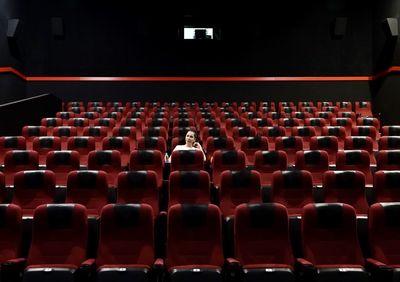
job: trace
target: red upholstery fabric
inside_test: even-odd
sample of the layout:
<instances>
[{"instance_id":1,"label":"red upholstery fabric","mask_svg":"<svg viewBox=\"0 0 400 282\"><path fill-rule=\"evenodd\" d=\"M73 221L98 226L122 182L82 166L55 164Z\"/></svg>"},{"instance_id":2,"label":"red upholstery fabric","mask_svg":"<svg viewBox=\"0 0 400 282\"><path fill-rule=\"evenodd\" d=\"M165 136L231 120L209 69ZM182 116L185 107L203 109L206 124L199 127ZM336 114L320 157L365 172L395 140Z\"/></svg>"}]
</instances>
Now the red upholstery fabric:
<instances>
[{"instance_id":1,"label":"red upholstery fabric","mask_svg":"<svg viewBox=\"0 0 400 282\"><path fill-rule=\"evenodd\" d=\"M49 204L54 202L55 198L56 180L54 172L49 170L34 170L32 171L21 171L15 174L14 179L14 190L13 196L12 203L17 205L21 207L24 215L33 215L35 208L42 204Z\"/></svg>"},{"instance_id":2,"label":"red upholstery fabric","mask_svg":"<svg viewBox=\"0 0 400 282\"><path fill-rule=\"evenodd\" d=\"M169 179L169 206L176 204L206 204L210 203L210 177L208 173L202 169L198 171L175 171L171 172Z\"/></svg>"},{"instance_id":3,"label":"red upholstery fabric","mask_svg":"<svg viewBox=\"0 0 400 282\"><path fill-rule=\"evenodd\" d=\"M253 170L237 170L235 171L227 170L221 173L220 196L220 206L222 214L226 217L234 215L234 211L236 207L240 204L245 203L261 203L261 182L260 175L257 171Z\"/></svg>"},{"instance_id":4,"label":"red upholstery fabric","mask_svg":"<svg viewBox=\"0 0 400 282\"><path fill-rule=\"evenodd\" d=\"M109 186L116 186L117 180L117 175L122 171L121 164L121 155L119 151L115 150L100 150L94 151L89 152L88 159L88 170L101 170L106 172L107 180Z\"/></svg>"},{"instance_id":5,"label":"red upholstery fabric","mask_svg":"<svg viewBox=\"0 0 400 282\"><path fill-rule=\"evenodd\" d=\"M68 173L74 170L80 170L80 162L79 153L76 151L52 151L47 154L46 163L46 168L54 172L56 179L56 185L60 185L65 186L67 183L67 177Z\"/></svg>"},{"instance_id":6,"label":"red upholstery fabric","mask_svg":"<svg viewBox=\"0 0 400 282\"><path fill-rule=\"evenodd\" d=\"M128 204L124 205L116 204L105 205L101 212L99 234L99 244L96 261L97 268L108 267L134 267L138 265L142 266L145 265L150 268L154 262L154 216L151 206L143 204Z\"/></svg>"},{"instance_id":7,"label":"red upholstery fabric","mask_svg":"<svg viewBox=\"0 0 400 282\"><path fill-rule=\"evenodd\" d=\"M118 175L117 182L117 187L118 195L117 202L122 204L129 203L143 203L147 204L151 206L155 216L159 214L159 189L157 183L157 176L155 172L151 170L144 170L140 171L126 171L122 172Z\"/></svg>"},{"instance_id":8,"label":"red upholstery fabric","mask_svg":"<svg viewBox=\"0 0 400 282\"><path fill-rule=\"evenodd\" d=\"M131 152L129 165L129 170L137 171L140 170L152 170L156 173L157 177L157 186L161 188L163 181L164 157L160 151L156 150L136 150Z\"/></svg>"},{"instance_id":9,"label":"red upholstery fabric","mask_svg":"<svg viewBox=\"0 0 400 282\"><path fill-rule=\"evenodd\" d=\"M219 187L221 184L221 174L226 170L241 170L245 168L246 164L246 159L244 151L224 150L218 150L214 152L211 165L212 169L212 180L215 186Z\"/></svg>"},{"instance_id":10,"label":"red upholstery fabric","mask_svg":"<svg viewBox=\"0 0 400 282\"><path fill-rule=\"evenodd\" d=\"M20 255L20 251L22 240L22 211L20 207L16 205L12 204L0 204L0 263L2 264L8 260L18 258Z\"/></svg>"}]
</instances>

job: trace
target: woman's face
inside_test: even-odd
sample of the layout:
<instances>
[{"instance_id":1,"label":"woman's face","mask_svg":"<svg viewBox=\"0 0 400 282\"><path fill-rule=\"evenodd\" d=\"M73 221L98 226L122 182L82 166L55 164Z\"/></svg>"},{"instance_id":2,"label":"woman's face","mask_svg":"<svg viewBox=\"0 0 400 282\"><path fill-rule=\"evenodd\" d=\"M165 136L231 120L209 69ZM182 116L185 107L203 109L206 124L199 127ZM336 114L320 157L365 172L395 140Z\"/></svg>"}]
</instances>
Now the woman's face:
<instances>
[{"instance_id":1,"label":"woman's face","mask_svg":"<svg viewBox=\"0 0 400 282\"><path fill-rule=\"evenodd\" d=\"M192 146L195 142L195 133L191 131L188 131L185 138L186 145L188 145Z\"/></svg>"}]
</instances>

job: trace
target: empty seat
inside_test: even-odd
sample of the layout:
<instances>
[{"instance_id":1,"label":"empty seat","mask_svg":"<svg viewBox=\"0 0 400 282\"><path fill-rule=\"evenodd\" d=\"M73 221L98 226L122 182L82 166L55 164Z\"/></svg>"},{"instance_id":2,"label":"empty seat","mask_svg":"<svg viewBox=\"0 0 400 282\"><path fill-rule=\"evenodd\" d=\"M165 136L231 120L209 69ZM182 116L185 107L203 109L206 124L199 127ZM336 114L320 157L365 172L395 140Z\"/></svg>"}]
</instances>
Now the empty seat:
<instances>
[{"instance_id":1,"label":"empty seat","mask_svg":"<svg viewBox=\"0 0 400 282\"><path fill-rule=\"evenodd\" d=\"M323 186L325 202L330 203L335 203L339 202L348 204L354 207L358 215L366 215L368 210L368 204L366 198L365 176L362 172L358 171L348 171L328 171L324 173L323 180Z\"/></svg>"},{"instance_id":2,"label":"empty seat","mask_svg":"<svg viewBox=\"0 0 400 282\"><path fill-rule=\"evenodd\" d=\"M370 101L356 101L355 104L355 110L356 114L357 114L361 116L373 116L372 110L372 106Z\"/></svg>"},{"instance_id":3,"label":"empty seat","mask_svg":"<svg viewBox=\"0 0 400 282\"><path fill-rule=\"evenodd\" d=\"M137 145L137 149L140 150L157 150L161 152L163 156L164 156L167 150L167 144L165 138L158 136L160 137L142 137L138 138Z\"/></svg>"},{"instance_id":4,"label":"empty seat","mask_svg":"<svg viewBox=\"0 0 400 282\"><path fill-rule=\"evenodd\" d=\"M278 126L282 126L285 128L286 136L290 136L291 135L292 127L299 126L303 125L302 124L300 121L300 119L294 118L279 118L278 122Z\"/></svg>"},{"instance_id":5,"label":"empty seat","mask_svg":"<svg viewBox=\"0 0 400 282\"><path fill-rule=\"evenodd\" d=\"M367 136L371 138L373 142L373 149L376 150L378 149L378 145L377 141L379 138L379 134L377 130L374 126L356 126L352 128L351 135L354 136Z\"/></svg>"},{"instance_id":6,"label":"empty seat","mask_svg":"<svg viewBox=\"0 0 400 282\"><path fill-rule=\"evenodd\" d=\"M339 112L345 112L352 111L352 102L348 101L339 101L335 103L338 108Z\"/></svg>"},{"instance_id":7,"label":"empty seat","mask_svg":"<svg viewBox=\"0 0 400 282\"><path fill-rule=\"evenodd\" d=\"M107 180L107 173L103 171L85 170L80 171L73 171L68 174L67 181L67 188L66 203L78 203L84 205L86 208L89 216L94 217L98 217L103 206L105 206L109 201L109 195L110 193Z\"/></svg>"},{"instance_id":8,"label":"empty seat","mask_svg":"<svg viewBox=\"0 0 400 282\"><path fill-rule=\"evenodd\" d=\"M207 281L211 282L218 281L222 281L222 270L224 263L224 259L222 247L221 220L221 214L219 208L214 205L183 205L179 204L171 207L168 212L167 238L166 249L167 249L165 263L169 275L170 281L183 281L202 282Z\"/></svg>"},{"instance_id":9,"label":"empty seat","mask_svg":"<svg viewBox=\"0 0 400 282\"><path fill-rule=\"evenodd\" d=\"M112 281L150 281L153 277L153 268L155 261L154 215L151 206L143 204L127 204L123 205L117 204L110 204L105 206L102 210L100 218L99 239L99 244L96 261L97 273L97 281L101 282Z\"/></svg>"},{"instance_id":10,"label":"empty seat","mask_svg":"<svg viewBox=\"0 0 400 282\"><path fill-rule=\"evenodd\" d=\"M28 170L37 170L39 167L39 163L38 152L31 150L14 150L6 152L4 160L4 169L5 181L7 186L13 185L14 178L14 174L19 171Z\"/></svg>"},{"instance_id":11,"label":"empty seat","mask_svg":"<svg viewBox=\"0 0 400 282\"><path fill-rule=\"evenodd\" d=\"M200 134L200 140L204 143L206 143L208 137L226 137L227 135L225 128L215 127L210 127L206 126L202 128ZM185 134L186 136L186 131Z\"/></svg>"},{"instance_id":12,"label":"empty seat","mask_svg":"<svg viewBox=\"0 0 400 282\"><path fill-rule=\"evenodd\" d=\"M382 150L380 151L379 151L376 157L377 161L377 170L400 170L400 150Z\"/></svg>"},{"instance_id":13,"label":"empty seat","mask_svg":"<svg viewBox=\"0 0 400 282\"><path fill-rule=\"evenodd\" d=\"M7 151L16 150L26 150L26 141L25 137L21 136L0 136L0 166L4 166L4 158Z\"/></svg>"},{"instance_id":14,"label":"empty seat","mask_svg":"<svg viewBox=\"0 0 400 282\"><path fill-rule=\"evenodd\" d=\"M100 117L100 114L97 112L81 112L79 115L80 118L87 118L89 121L89 125L92 126L94 125L94 120Z\"/></svg>"},{"instance_id":15,"label":"empty seat","mask_svg":"<svg viewBox=\"0 0 400 282\"><path fill-rule=\"evenodd\" d=\"M364 261L359 244L357 234L356 214L354 208L346 204L335 203L333 204L309 204L304 207L302 217L301 227L302 233L303 257L298 259L297 258L304 281L354 281L363 282L369 281L369 276L364 268Z\"/></svg>"},{"instance_id":16,"label":"empty seat","mask_svg":"<svg viewBox=\"0 0 400 282\"><path fill-rule=\"evenodd\" d=\"M49 135L52 135L54 127L61 126L63 125L63 120L60 118L42 118L41 121L41 125L46 127L48 136Z\"/></svg>"},{"instance_id":17,"label":"empty seat","mask_svg":"<svg viewBox=\"0 0 400 282\"><path fill-rule=\"evenodd\" d=\"M95 146L96 150L101 150L102 146L102 140L106 137L108 136L108 130L106 127L102 126L89 126L83 128L82 136L90 136L94 138L95 142Z\"/></svg>"},{"instance_id":18,"label":"empty seat","mask_svg":"<svg viewBox=\"0 0 400 282\"><path fill-rule=\"evenodd\" d=\"M345 111L341 112L338 112L337 117L341 118L343 117L347 118L351 118L353 122L356 122L357 118L356 113L352 111Z\"/></svg>"},{"instance_id":19,"label":"empty seat","mask_svg":"<svg viewBox=\"0 0 400 282\"><path fill-rule=\"evenodd\" d=\"M145 127L142 132L142 135L145 137L163 137L167 142L168 138L168 132L166 127L162 127L162 126L160 127Z\"/></svg>"},{"instance_id":20,"label":"empty seat","mask_svg":"<svg viewBox=\"0 0 400 282\"><path fill-rule=\"evenodd\" d=\"M368 136L347 136L345 140L344 146L344 150L364 150L368 152L370 157L370 165L376 166L376 161L374 153L374 142L372 138Z\"/></svg>"},{"instance_id":21,"label":"empty seat","mask_svg":"<svg viewBox=\"0 0 400 282\"><path fill-rule=\"evenodd\" d=\"M130 153L133 148L131 148L129 137L123 136L113 136L109 137L105 137L102 141L102 150L115 150L119 151L121 160L121 163L122 167L127 167L129 163Z\"/></svg>"},{"instance_id":22,"label":"empty seat","mask_svg":"<svg viewBox=\"0 0 400 282\"><path fill-rule=\"evenodd\" d=\"M47 135L47 131L46 127L42 126L23 126L21 135L26 138L26 147L28 150L32 150L33 145L33 139L36 137L42 136L46 136Z\"/></svg>"},{"instance_id":23,"label":"empty seat","mask_svg":"<svg viewBox=\"0 0 400 282\"><path fill-rule=\"evenodd\" d=\"M400 136L400 125L386 125L381 128L382 137L383 136Z\"/></svg>"},{"instance_id":24,"label":"empty seat","mask_svg":"<svg viewBox=\"0 0 400 282\"><path fill-rule=\"evenodd\" d=\"M314 202L313 195L313 187L312 176L310 172L303 170L293 170L291 171L288 170L284 171L275 171L272 176L272 185L271 183L272 191L272 202L279 203L285 206L288 210L289 215L293 216L297 216L301 214L302 209L306 204Z\"/></svg>"},{"instance_id":25,"label":"empty seat","mask_svg":"<svg viewBox=\"0 0 400 282\"><path fill-rule=\"evenodd\" d=\"M400 136L383 136L379 139L378 146L379 150L396 150L400 149Z\"/></svg>"},{"instance_id":26,"label":"empty seat","mask_svg":"<svg viewBox=\"0 0 400 282\"><path fill-rule=\"evenodd\" d=\"M294 281L294 259L289 238L289 220L286 208L282 205L275 203L270 203L266 204L242 204L236 207L234 219L234 251L235 255L234 259L228 258L228 264L241 264L240 265L244 281L270 281L274 282L283 281ZM232 265L233 269L237 265Z\"/></svg>"},{"instance_id":27,"label":"empty seat","mask_svg":"<svg viewBox=\"0 0 400 282\"><path fill-rule=\"evenodd\" d=\"M62 150L67 150L68 138L73 136L77 136L77 128L73 126L58 126L60 127L55 127L53 130L53 136L55 136L60 137L61 141L61 146Z\"/></svg>"},{"instance_id":28,"label":"empty seat","mask_svg":"<svg viewBox=\"0 0 400 282\"><path fill-rule=\"evenodd\" d=\"M338 151L337 156L336 165L336 169L341 170L356 170L360 171L364 174L366 183L368 185L373 185L373 177L370 164L370 156L368 152L364 150L346 150L344 151Z\"/></svg>"},{"instance_id":29,"label":"empty seat","mask_svg":"<svg viewBox=\"0 0 400 282\"><path fill-rule=\"evenodd\" d=\"M88 229L87 218L87 213L84 206L77 204L51 204L40 206L35 210L33 220L32 239L24 273L24 281L74 281L74 277L78 277L85 279L83 273L89 269L91 264L86 259L86 250Z\"/></svg>"},{"instance_id":30,"label":"empty seat","mask_svg":"<svg viewBox=\"0 0 400 282\"><path fill-rule=\"evenodd\" d=\"M253 170L239 170L233 171L229 170L225 170L221 175L221 180L219 192L220 204L221 211L224 217L230 217L234 215L234 211L236 207L240 204L245 203L261 203L261 182L260 175L257 171Z\"/></svg>"},{"instance_id":31,"label":"empty seat","mask_svg":"<svg viewBox=\"0 0 400 282\"><path fill-rule=\"evenodd\" d=\"M38 152L39 161L39 165L45 165L46 161L47 153L51 151L57 151L61 150L61 138L56 136L42 136L40 137L36 137L33 139L33 143L32 148L37 152Z\"/></svg>"},{"instance_id":32,"label":"empty seat","mask_svg":"<svg viewBox=\"0 0 400 282\"><path fill-rule=\"evenodd\" d=\"M56 112L56 118L61 118L63 122L64 127L65 126L68 125L68 121L70 118L74 118L75 117L75 113L68 111L63 111L59 112Z\"/></svg>"},{"instance_id":33,"label":"empty seat","mask_svg":"<svg viewBox=\"0 0 400 282\"><path fill-rule=\"evenodd\" d=\"M144 170L153 170L157 175L157 186L162 188L163 182L164 158L161 152L157 150L135 150L131 152L129 166L129 170L135 170L133 171Z\"/></svg>"},{"instance_id":34,"label":"empty seat","mask_svg":"<svg viewBox=\"0 0 400 282\"><path fill-rule=\"evenodd\" d=\"M12 203L17 205L21 207L23 212L23 216L32 216L35 208L42 204L50 204L55 202L56 188L56 181L55 172L48 170L32 170L30 171L21 171L16 173L14 177L14 182Z\"/></svg>"},{"instance_id":35,"label":"empty seat","mask_svg":"<svg viewBox=\"0 0 400 282\"><path fill-rule=\"evenodd\" d=\"M55 173L56 181L56 185L62 186L66 186L67 182L67 176L69 172L80 169L80 162L79 153L76 151L52 151L47 154L46 161L46 169L53 171Z\"/></svg>"},{"instance_id":36,"label":"empty seat","mask_svg":"<svg viewBox=\"0 0 400 282\"><path fill-rule=\"evenodd\" d=\"M221 174L226 170L241 170L245 169L246 164L246 160L245 155L243 151L225 150L218 150L214 152L211 164L212 172L212 180L215 186L219 187L221 183Z\"/></svg>"},{"instance_id":37,"label":"empty seat","mask_svg":"<svg viewBox=\"0 0 400 282\"><path fill-rule=\"evenodd\" d=\"M94 120L94 126L101 126L106 128L109 136L110 134L111 136L112 129L116 126L117 122L114 118L108 118L102 117L104 118L99 118Z\"/></svg>"},{"instance_id":38,"label":"empty seat","mask_svg":"<svg viewBox=\"0 0 400 282\"><path fill-rule=\"evenodd\" d=\"M159 214L160 206L160 191L157 185L157 176L155 172L150 170L143 170L141 171L124 171L119 174L117 180L117 188L118 192L117 203L124 204L131 203L144 203L150 205L152 208L155 217Z\"/></svg>"},{"instance_id":39,"label":"empty seat","mask_svg":"<svg viewBox=\"0 0 400 282\"><path fill-rule=\"evenodd\" d=\"M309 149L309 147L310 139L314 136L316 136L316 132L314 127L310 126L297 126L292 128L291 136L297 136L302 137L304 150L305 149Z\"/></svg>"},{"instance_id":40,"label":"empty seat","mask_svg":"<svg viewBox=\"0 0 400 282\"><path fill-rule=\"evenodd\" d=\"M171 171L180 170L186 171L191 170L202 170L204 167L204 156L201 150L174 150L171 155Z\"/></svg>"},{"instance_id":41,"label":"empty seat","mask_svg":"<svg viewBox=\"0 0 400 282\"><path fill-rule=\"evenodd\" d=\"M324 118L320 118L314 117L316 118L306 118L304 122L304 125L307 126L313 126L315 130L316 135L321 135L322 129L322 127L327 126L327 122Z\"/></svg>"},{"instance_id":42,"label":"empty seat","mask_svg":"<svg viewBox=\"0 0 400 282\"><path fill-rule=\"evenodd\" d=\"M69 126L73 126L77 128L77 135L82 135L83 129L84 127L88 127L89 125L89 119L85 118L70 118L68 121L67 125Z\"/></svg>"},{"instance_id":43,"label":"empty seat","mask_svg":"<svg viewBox=\"0 0 400 282\"><path fill-rule=\"evenodd\" d=\"M137 136L138 131L136 127L130 126L122 126L120 127L114 127L112 132L112 136L118 137L119 136L123 137L127 137L129 138L130 148L132 150L136 149L138 134Z\"/></svg>"},{"instance_id":44,"label":"empty seat","mask_svg":"<svg viewBox=\"0 0 400 282\"><path fill-rule=\"evenodd\" d=\"M228 136L229 137L208 137L203 147L206 153L206 158L209 162L210 161L215 151L220 150L234 150L235 146L234 141L232 137Z\"/></svg>"},{"instance_id":45,"label":"empty seat","mask_svg":"<svg viewBox=\"0 0 400 282\"><path fill-rule=\"evenodd\" d=\"M310 139L310 150L323 150L327 152L328 153L329 165L333 165L332 166L336 165L336 155L338 151L338 140L336 136L315 136Z\"/></svg>"},{"instance_id":46,"label":"empty seat","mask_svg":"<svg viewBox=\"0 0 400 282\"><path fill-rule=\"evenodd\" d=\"M380 129L380 123L379 119L372 117L360 117L356 119L358 127L359 126L371 126L375 127L378 132Z\"/></svg>"},{"instance_id":47,"label":"empty seat","mask_svg":"<svg viewBox=\"0 0 400 282\"><path fill-rule=\"evenodd\" d=\"M282 151L256 151L255 156L254 169L260 173L261 181L262 186L270 186L272 182L272 174L276 171L282 170L286 170L288 166L287 165L287 157L286 152Z\"/></svg>"},{"instance_id":48,"label":"empty seat","mask_svg":"<svg viewBox=\"0 0 400 282\"><path fill-rule=\"evenodd\" d=\"M254 164L255 156L256 151L267 151L269 147L268 138L264 136L258 136L254 137L243 137L240 144L240 150L241 150L245 153L246 157L246 164L251 166Z\"/></svg>"},{"instance_id":49,"label":"empty seat","mask_svg":"<svg viewBox=\"0 0 400 282\"><path fill-rule=\"evenodd\" d=\"M286 152L288 161L288 166L293 166L295 161L296 153L298 151L300 151L304 149L303 145L303 141L301 137L297 136L288 136L284 137L277 137L275 141L275 150L281 150Z\"/></svg>"},{"instance_id":50,"label":"empty seat","mask_svg":"<svg viewBox=\"0 0 400 282\"><path fill-rule=\"evenodd\" d=\"M345 128L346 134L347 135L351 135L351 130L353 126L353 122L351 118L332 118L330 122L331 126L341 126Z\"/></svg>"},{"instance_id":51,"label":"empty seat","mask_svg":"<svg viewBox=\"0 0 400 282\"><path fill-rule=\"evenodd\" d=\"M2 280L7 281L12 277L7 277L6 268L7 266L11 268L18 266L18 259L21 255L22 235L22 211L20 207L16 205L12 204L0 204L0 262L2 266L1 272Z\"/></svg>"},{"instance_id":52,"label":"empty seat","mask_svg":"<svg viewBox=\"0 0 400 282\"><path fill-rule=\"evenodd\" d=\"M250 126L238 127L236 127L236 126L232 128L232 136L235 142L236 149L237 148L241 147L240 146L241 139L244 137L253 137L257 135L257 131L255 127Z\"/></svg>"},{"instance_id":53,"label":"empty seat","mask_svg":"<svg viewBox=\"0 0 400 282\"><path fill-rule=\"evenodd\" d=\"M298 151L296 154L296 158L295 165L296 169L301 170L305 170L311 172L313 185L322 185L322 179L323 173L329 169L329 157L327 152L322 150L310 150L308 151Z\"/></svg>"},{"instance_id":54,"label":"empty seat","mask_svg":"<svg viewBox=\"0 0 400 282\"><path fill-rule=\"evenodd\" d=\"M101 170L107 173L107 180L109 186L116 186L117 176L122 170L121 165L121 155L119 151L115 150L98 150L89 152L88 159L88 170Z\"/></svg>"},{"instance_id":55,"label":"empty seat","mask_svg":"<svg viewBox=\"0 0 400 282\"><path fill-rule=\"evenodd\" d=\"M400 170L394 171L380 170L375 173L374 178L374 188L375 202L400 202Z\"/></svg>"},{"instance_id":56,"label":"empty seat","mask_svg":"<svg viewBox=\"0 0 400 282\"><path fill-rule=\"evenodd\" d=\"M398 221L400 208L399 203L376 203L370 207L368 218L368 228L370 255L366 260L367 268L372 274L372 281L399 281L399 268L400 262L399 257L400 253L399 244L399 238L400 238Z\"/></svg>"},{"instance_id":57,"label":"empty seat","mask_svg":"<svg viewBox=\"0 0 400 282\"><path fill-rule=\"evenodd\" d=\"M74 136L68 138L67 147L68 150L73 150L78 152L80 157L80 164L83 166L87 166L89 152L94 150L96 149L95 144L95 138L91 136Z\"/></svg>"},{"instance_id":58,"label":"empty seat","mask_svg":"<svg viewBox=\"0 0 400 282\"><path fill-rule=\"evenodd\" d=\"M274 125L273 120L269 118L255 118L251 120L251 125L257 129L257 133L260 134L262 133L262 128L268 126L270 127Z\"/></svg>"},{"instance_id":59,"label":"empty seat","mask_svg":"<svg viewBox=\"0 0 400 282\"><path fill-rule=\"evenodd\" d=\"M208 173L202 169L198 171L175 171L171 172L169 179L169 191L168 189L169 197L168 196L169 201L168 205L171 206L175 204L210 204L210 177Z\"/></svg>"},{"instance_id":60,"label":"empty seat","mask_svg":"<svg viewBox=\"0 0 400 282\"><path fill-rule=\"evenodd\" d=\"M263 127L261 131L261 136L266 136L268 139L269 144L269 148L272 150L275 149L275 142L276 138L282 136L286 136L286 132L284 127L282 126L274 126L272 127Z\"/></svg>"}]
</instances>

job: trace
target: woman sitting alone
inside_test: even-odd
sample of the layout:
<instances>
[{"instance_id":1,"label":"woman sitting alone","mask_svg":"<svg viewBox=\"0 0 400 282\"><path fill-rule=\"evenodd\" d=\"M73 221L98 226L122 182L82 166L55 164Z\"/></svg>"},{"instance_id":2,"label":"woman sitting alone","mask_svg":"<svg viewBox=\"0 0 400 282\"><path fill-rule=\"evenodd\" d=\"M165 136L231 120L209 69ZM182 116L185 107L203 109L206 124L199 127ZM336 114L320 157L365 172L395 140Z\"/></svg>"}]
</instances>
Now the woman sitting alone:
<instances>
[{"instance_id":1,"label":"woman sitting alone","mask_svg":"<svg viewBox=\"0 0 400 282\"><path fill-rule=\"evenodd\" d=\"M183 145L177 145L173 150L173 151L182 150L197 150L201 151L203 155L204 161L206 160L206 157L202 147L199 142L198 144L197 138L198 140L196 132L190 130L186 133L185 140L185 144ZM168 160L171 161L171 155Z\"/></svg>"}]
</instances>

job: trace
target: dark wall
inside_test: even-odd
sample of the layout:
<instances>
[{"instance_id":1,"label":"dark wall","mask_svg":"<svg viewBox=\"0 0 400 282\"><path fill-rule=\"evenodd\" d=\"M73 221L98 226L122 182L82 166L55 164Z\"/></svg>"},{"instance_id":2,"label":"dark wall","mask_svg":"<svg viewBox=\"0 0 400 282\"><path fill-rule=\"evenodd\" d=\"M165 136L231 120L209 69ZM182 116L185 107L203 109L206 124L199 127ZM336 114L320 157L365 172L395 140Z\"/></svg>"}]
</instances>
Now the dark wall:
<instances>
[{"instance_id":1,"label":"dark wall","mask_svg":"<svg viewBox=\"0 0 400 282\"><path fill-rule=\"evenodd\" d=\"M13 74L7 73L0 73L0 105L9 102L24 98L25 98L26 88L26 82Z\"/></svg>"},{"instance_id":2,"label":"dark wall","mask_svg":"<svg viewBox=\"0 0 400 282\"><path fill-rule=\"evenodd\" d=\"M372 70L372 22L371 3L361 0L312 0L300 1L294 0L258 2L253 3L249 2L237 4L230 2L204 1L194 4L179 1L163 6L153 3L146 6L138 6L137 1L75 0L26 0L27 15L24 36L26 51L27 74L32 75L118 76L192 76L278 76L319 75L363 75L370 74ZM221 30L221 41L188 42L179 39L178 30L186 21L220 26ZM332 25L336 17L348 17L347 34L341 39L333 38L331 34ZM51 17L61 17L64 22L65 34L63 38L54 38L51 33Z\"/></svg>"},{"instance_id":3,"label":"dark wall","mask_svg":"<svg viewBox=\"0 0 400 282\"><path fill-rule=\"evenodd\" d=\"M370 100L369 83L364 81L354 82L349 81L347 82L150 82L146 83L140 82L53 82L49 83L43 82L30 82L28 85L28 95L32 95L49 92L61 99L65 101L136 101L140 100L145 101L157 100L162 101L242 101L246 100L267 101L336 101L344 100L351 101Z\"/></svg>"},{"instance_id":4,"label":"dark wall","mask_svg":"<svg viewBox=\"0 0 400 282\"><path fill-rule=\"evenodd\" d=\"M12 66L19 69L20 71L24 71L24 59L25 61L24 52L24 47L22 37L22 32L24 28L25 22L24 20L25 16L24 12L25 10L24 1L0 0L0 66ZM17 30L16 37L12 39L7 39L7 33L8 19L12 19L16 18L20 19L20 24Z\"/></svg>"},{"instance_id":5,"label":"dark wall","mask_svg":"<svg viewBox=\"0 0 400 282\"><path fill-rule=\"evenodd\" d=\"M400 51L398 41L398 37L392 37L385 22L386 18L394 18L398 19L400 15L400 1L396 0L388 0L386 1L374 1L373 8L373 45L373 57L374 71L377 72L385 70L393 65L400 65Z\"/></svg>"}]
</instances>

